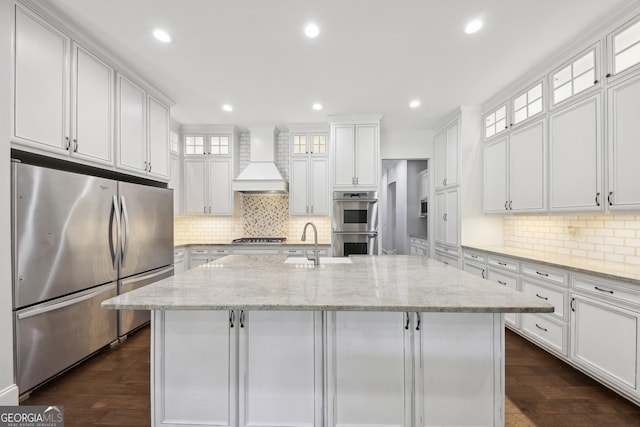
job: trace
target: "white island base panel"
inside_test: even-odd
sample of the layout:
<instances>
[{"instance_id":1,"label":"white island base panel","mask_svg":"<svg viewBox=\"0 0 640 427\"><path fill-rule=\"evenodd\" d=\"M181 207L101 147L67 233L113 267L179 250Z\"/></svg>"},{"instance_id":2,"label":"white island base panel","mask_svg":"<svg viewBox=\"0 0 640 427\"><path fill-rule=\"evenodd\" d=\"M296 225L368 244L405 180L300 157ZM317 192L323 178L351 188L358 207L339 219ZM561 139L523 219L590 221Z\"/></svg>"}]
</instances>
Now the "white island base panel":
<instances>
[{"instance_id":1,"label":"white island base panel","mask_svg":"<svg viewBox=\"0 0 640 427\"><path fill-rule=\"evenodd\" d=\"M500 313L421 313L346 311L172 311L154 310L152 319L152 425L157 426L230 426L297 427L414 426L504 426L504 315Z\"/></svg>"}]
</instances>

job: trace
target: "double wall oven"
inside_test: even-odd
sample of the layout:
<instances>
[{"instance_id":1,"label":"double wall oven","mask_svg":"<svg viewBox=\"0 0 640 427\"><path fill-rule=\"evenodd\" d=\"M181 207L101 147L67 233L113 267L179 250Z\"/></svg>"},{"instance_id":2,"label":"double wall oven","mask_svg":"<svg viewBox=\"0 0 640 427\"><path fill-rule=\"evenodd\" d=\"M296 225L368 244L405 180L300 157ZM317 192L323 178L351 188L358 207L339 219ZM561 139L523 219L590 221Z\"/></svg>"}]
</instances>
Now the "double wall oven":
<instances>
[{"instance_id":1,"label":"double wall oven","mask_svg":"<svg viewBox=\"0 0 640 427\"><path fill-rule=\"evenodd\" d=\"M332 250L334 256L346 256L354 254L374 255L378 253L378 193L374 191L367 192L335 191L333 195L332 238Z\"/></svg>"}]
</instances>

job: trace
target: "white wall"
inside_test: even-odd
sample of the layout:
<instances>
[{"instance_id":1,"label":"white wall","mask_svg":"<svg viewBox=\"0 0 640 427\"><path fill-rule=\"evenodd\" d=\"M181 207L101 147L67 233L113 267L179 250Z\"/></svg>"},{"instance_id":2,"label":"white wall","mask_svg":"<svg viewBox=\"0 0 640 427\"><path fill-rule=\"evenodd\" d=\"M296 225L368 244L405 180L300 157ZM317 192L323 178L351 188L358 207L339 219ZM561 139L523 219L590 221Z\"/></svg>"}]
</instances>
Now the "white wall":
<instances>
[{"instance_id":1,"label":"white wall","mask_svg":"<svg viewBox=\"0 0 640 427\"><path fill-rule=\"evenodd\" d=\"M10 130L9 125L11 117L10 111L11 75L11 40L12 24L11 13L12 5L10 1L0 1L0 136L2 143L0 143L0 200L3 207L0 211L0 272L0 343L4 343L0 352L0 405L18 405L18 389L14 382L12 313L10 225L10 146L9 142Z\"/></svg>"},{"instance_id":2,"label":"white wall","mask_svg":"<svg viewBox=\"0 0 640 427\"><path fill-rule=\"evenodd\" d=\"M382 159L423 159L432 158L434 153L433 142L433 130L381 130L381 142L380 147Z\"/></svg>"}]
</instances>

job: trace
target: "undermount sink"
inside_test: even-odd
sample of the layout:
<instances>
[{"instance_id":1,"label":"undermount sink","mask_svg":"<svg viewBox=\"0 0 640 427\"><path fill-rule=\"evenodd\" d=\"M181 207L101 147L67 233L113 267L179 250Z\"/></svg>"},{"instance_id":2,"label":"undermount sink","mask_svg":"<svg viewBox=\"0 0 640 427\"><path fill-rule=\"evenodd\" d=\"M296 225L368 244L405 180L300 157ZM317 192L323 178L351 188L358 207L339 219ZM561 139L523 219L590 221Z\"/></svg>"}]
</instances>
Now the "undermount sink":
<instances>
[{"instance_id":1,"label":"undermount sink","mask_svg":"<svg viewBox=\"0 0 640 427\"><path fill-rule=\"evenodd\" d=\"M353 263L351 259L347 257L320 257L320 265L325 264L348 264ZM309 260L305 257L289 257L284 260L284 263L289 264L313 264L313 260Z\"/></svg>"}]
</instances>

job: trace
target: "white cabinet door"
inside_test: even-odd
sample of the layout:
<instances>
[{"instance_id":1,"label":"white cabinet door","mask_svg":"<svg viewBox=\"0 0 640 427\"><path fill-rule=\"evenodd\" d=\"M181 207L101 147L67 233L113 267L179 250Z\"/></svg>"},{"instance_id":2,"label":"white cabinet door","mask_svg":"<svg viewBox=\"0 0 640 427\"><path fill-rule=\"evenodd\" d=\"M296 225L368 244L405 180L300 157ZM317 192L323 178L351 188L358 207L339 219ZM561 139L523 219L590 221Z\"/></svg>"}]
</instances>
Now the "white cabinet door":
<instances>
[{"instance_id":1,"label":"white cabinet door","mask_svg":"<svg viewBox=\"0 0 640 427\"><path fill-rule=\"evenodd\" d=\"M571 324L573 329L571 335L570 358L576 363L597 375L627 389L637 390L637 376L636 371L638 352L638 313L627 310L572 293L572 301Z\"/></svg>"},{"instance_id":2,"label":"white cabinet door","mask_svg":"<svg viewBox=\"0 0 640 427\"><path fill-rule=\"evenodd\" d=\"M636 77L622 82L608 89L608 102L609 106L608 117L609 192L607 195L611 210L622 209L640 209L640 169L637 164L640 157L640 120L638 116L640 109L640 76Z\"/></svg>"},{"instance_id":3,"label":"white cabinet door","mask_svg":"<svg viewBox=\"0 0 640 427\"><path fill-rule=\"evenodd\" d=\"M174 261L174 275L176 275L184 272L185 270L185 261L183 257L179 258L175 258Z\"/></svg>"},{"instance_id":4,"label":"white cabinet door","mask_svg":"<svg viewBox=\"0 0 640 427\"><path fill-rule=\"evenodd\" d=\"M458 183L458 153L459 149L458 124L457 120L446 128L446 185L454 185Z\"/></svg>"},{"instance_id":5,"label":"white cabinet door","mask_svg":"<svg viewBox=\"0 0 640 427\"><path fill-rule=\"evenodd\" d=\"M328 427L345 426L411 426L411 396L412 357L409 343L409 329L405 330L406 318L403 313L391 312L350 312L342 311L327 313L327 351Z\"/></svg>"},{"instance_id":6,"label":"white cabinet door","mask_svg":"<svg viewBox=\"0 0 640 427\"><path fill-rule=\"evenodd\" d=\"M204 159L184 159L184 191L183 195L184 201L184 215L199 215L208 213L208 205L207 194L208 188L205 184L206 180L206 163Z\"/></svg>"},{"instance_id":7,"label":"white cabinet door","mask_svg":"<svg viewBox=\"0 0 640 427\"><path fill-rule=\"evenodd\" d=\"M446 203L446 209L444 217L446 233L445 243L456 246L459 245L459 196L457 188L452 190L446 191L445 195Z\"/></svg>"},{"instance_id":8,"label":"white cabinet door","mask_svg":"<svg viewBox=\"0 0 640 427\"><path fill-rule=\"evenodd\" d=\"M71 118L72 138L70 150L74 155L84 159L113 166L113 94L114 74L113 69L78 45L74 44L72 103L72 113Z\"/></svg>"},{"instance_id":9,"label":"white cabinet door","mask_svg":"<svg viewBox=\"0 0 640 427\"><path fill-rule=\"evenodd\" d=\"M601 191L601 180L602 156L601 151L600 96L599 94L554 113L550 117L550 211L577 210L603 210L604 203Z\"/></svg>"},{"instance_id":10,"label":"white cabinet door","mask_svg":"<svg viewBox=\"0 0 640 427\"><path fill-rule=\"evenodd\" d=\"M148 140L147 171L152 175L162 178L169 178L169 146L168 142L169 138L169 108L154 98L150 96L148 98Z\"/></svg>"},{"instance_id":11,"label":"white cabinet door","mask_svg":"<svg viewBox=\"0 0 640 427\"><path fill-rule=\"evenodd\" d=\"M435 196L435 226L436 230L435 237L435 241L438 243L445 243L446 237L446 222L445 218L446 208L446 194L443 192L437 192Z\"/></svg>"},{"instance_id":12,"label":"white cabinet door","mask_svg":"<svg viewBox=\"0 0 640 427\"><path fill-rule=\"evenodd\" d=\"M239 355L239 426L286 426L293 427L322 426L322 325L320 312L302 311L252 311L243 313L239 323L240 328Z\"/></svg>"},{"instance_id":13,"label":"white cabinet door","mask_svg":"<svg viewBox=\"0 0 640 427\"><path fill-rule=\"evenodd\" d=\"M330 198L329 181L329 163L327 157L313 157L312 155L310 162L310 182L308 188L310 193L308 195L308 202L310 205L310 214L315 215L329 215L329 202Z\"/></svg>"},{"instance_id":14,"label":"white cabinet door","mask_svg":"<svg viewBox=\"0 0 640 427\"><path fill-rule=\"evenodd\" d=\"M530 212L541 211L545 209L545 171L546 136L545 121L541 120L512 132L509 141L509 209L515 211L525 211ZM572 163L565 164L565 168L573 169Z\"/></svg>"},{"instance_id":15,"label":"white cabinet door","mask_svg":"<svg viewBox=\"0 0 640 427\"><path fill-rule=\"evenodd\" d=\"M430 190L429 185L429 175L428 170L427 170L420 173L420 196L421 200L428 198Z\"/></svg>"},{"instance_id":16,"label":"white cabinet door","mask_svg":"<svg viewBox=\"0 0 640 427\"><path fill-rule=\"evenodd\" d=\"M487 277L486 267L476 263L464 261L463 264L463 270L470 273L475 275L483 279L486 279Z\"/></svg>"},{"instance_id":17,"label":"white cabinet door","mask_svg":"<svg viewBox=\"0 0 640 427\"><path fill-rule=\"evenodd\" d=\"M308 193L309 189L309 170L308 172L309 159L307 156L302 158L293 158L291 161L291 175L289 191L289 196L291 200L290 208L292 215L305 215L309 213Z\"/></svg>"},{"instance_id":18,"label":"white cabinet door","mask_svg":"<svg viewBox=\"0 0 640 427\"><path fill-rule=\"evenodd\" d=\"M16 6L15 27L15 55L14 72L15 78L13 135L22 143L62 153L66 152L70 136L68 127L69 107L69 63L70 39L61 32L23 8Z\"/></svg>"},{"instance_id":19,"label":"white cabinet door","mask_svg":"<svg viewBox=\"0 0 640 427\"><path fill-rule=\"evenodd\" d=\"M208 177L203 185L209 188L209 196L208 209L207 213L217 215L228 215L232 214L233 200L233 194L231 188L231 163L228 159L222 160L208 160Z\"/></svg>"},{"instance_id":20,"label":"white cabinet door","mask_svg":"<svg viewBox=\"0 0 640 427\"><path fill-rule=\"evenodd\" d=\"M377 125L356 125L356 139L355 162L355 174L357 187L377 187L378 183L378 160Z\"/></svg>"},{"instance_id":21,"label":"white cabinet door","mask_svg":"<svg viewBox=\"0 0 640 427\"><path fill-rule=\"evenodd\" d=\"M334 187L354 187L354 171L355 141L355 131L354 126L349 125L347 126L336 126L334 129L333 149L334 153Z\"/></svg>"},{"instance_id":22,"label":"white cabinet door","mask_svg":"<svg viewBox=\"0 0 640 427\"><path fill-rule=\"evenodd\" d=\"M415 425L420 427L435 426L492 426L503 425L503 421L500 402L504 398L502 386L502 367L498 362L501 358L501 333L502 325L500 314L484 313L420 313L421 319L419 332L414 330L416 340L415 349L416 355L415 366L420 368L416 380L416 392Z\"/></svg>"},{"instance_id":23,"label":"white cabinet door","mask_svg":"<svg viewBox=\"0 0 640 427\"><path fill-rule=\"evenodd\" d=\"M507 137L488 143L484 147L484 187L483 192L485 212L496 212L500 213L507 212L508 208L507 167L508 164Z\"/></svg>"},{"instance_id":24,"label":"white cabinet door","mask_svg":"<svg viewBox=\"0 0 640 427\"><path fill-rule=\"evenodd\" d=\"M181 175L180 158L171 154L170 159L170 173L168 185L168 188L173 189L173 196L174 216L181 215L181 205L180 201L181 197Z\"/></svg>"},{"instance_id":25,"label":"white cabinet door","mask_svg":"<svg viewBox=\"0 0 640 427\"><path fill-rule=\"evenodd\" d=\"M437 134L434 138L435 172L435 188L439 188L444 186L446 182L446 136L446 132L442 131Z\"/></svg>"},{"instance_id":26,"label":"white cabinet door","mask_svg":"<svg viewBox=\"0 0 640 427\"><path fill-rule=\"evenodd\" d=\"M129 170L137 172L146 172L147 152L147 138L146 113L147 97L145 91L141 88L121 75L118 75L118 129L117 137L118 151L117 166Z\"/></svg>"},{"instance_id":27,"label":"white cabinet door","mask_svg":"<svg viewBox=\"0 0 640 427\"><path fill-rule=\"evenodd\" d=\"M237 326L230 328L229 311L153 311L154 349L161 349L161 352L152 354L154 378L153 390L154 412L154 425L188 425L233 426L237 425L236 413L236 392L237 388L236 365L237 356L236 352L237 340L235 331Z\"/></svg>"}]
</instances>

